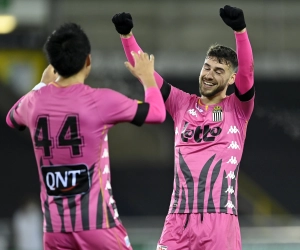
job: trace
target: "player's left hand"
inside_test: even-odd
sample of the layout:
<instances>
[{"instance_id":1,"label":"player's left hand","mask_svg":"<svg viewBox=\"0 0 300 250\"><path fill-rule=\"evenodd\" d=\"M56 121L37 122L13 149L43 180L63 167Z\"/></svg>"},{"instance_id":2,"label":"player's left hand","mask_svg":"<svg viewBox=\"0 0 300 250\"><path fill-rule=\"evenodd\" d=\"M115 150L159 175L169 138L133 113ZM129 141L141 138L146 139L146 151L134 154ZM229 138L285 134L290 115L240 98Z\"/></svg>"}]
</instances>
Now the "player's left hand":
<instances>
[{"instance_id":1,"label":"player's left hand","mask_svg":"<svg viewBox=\"0 0 300 250\"><path fill-rule=\"evenodd\" d=\"M44 71L42 75L41 82L46 83L44 84L48 84L55 81L57 79L58 75L55 70L51 64L50 63Z\"/></svg>"},{"instance_id":2,"label":"player's left hand","mask_svg":"<svg viewBox=\"0 0 300 250\"><path fill-rule=\"evenodd\" d=\"M130 33L133 27L133 22L131 14L129 13L122 12L122 13L115 14L112 19L112 23L113 22L118 33L122 35L126 35Z\"/></svg>"},{"instance_id":3,"label":"player's left hand","mask_svg":"<svg viewBox=\"0 0 300 250\"><path fill-rule=\"evenodd\" d=\"M220 15L224 22L235 31L240 31L247 27L246 26L246 25L243 12L242 9L236 8L237 7L232 7L228 5L225 5L224 8L220 8Z\"/></svg>"}]
</instances>

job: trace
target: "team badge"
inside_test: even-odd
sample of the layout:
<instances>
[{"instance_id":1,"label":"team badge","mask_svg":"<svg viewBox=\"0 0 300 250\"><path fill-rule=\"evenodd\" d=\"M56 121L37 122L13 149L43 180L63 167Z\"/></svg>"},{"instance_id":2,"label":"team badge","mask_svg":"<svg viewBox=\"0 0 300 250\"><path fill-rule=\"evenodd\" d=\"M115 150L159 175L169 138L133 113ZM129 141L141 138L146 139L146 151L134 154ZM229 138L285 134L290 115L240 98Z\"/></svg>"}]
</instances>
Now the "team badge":
<instances>
[{"instance_id":1,"label":"team badge","mask_svg":"<svg viewBox=\"0 0 300 250\"><path fill-rule=\"evenodd\" d=\"M212 117L214 122L218 122L223 120L223 115L222 108L219 106L215 106L212 113Z\"/></svg>"},{"instance_id":2,"label":"team badge","mask_svg":"<svg viewBox=\"0 0 300 250\"><path fill-rule=\"evenodd\" d=\"M157 249L155 250L166 250L169 248L167 246L159 245L157 245Z\"/></svg>"}]
</instances>

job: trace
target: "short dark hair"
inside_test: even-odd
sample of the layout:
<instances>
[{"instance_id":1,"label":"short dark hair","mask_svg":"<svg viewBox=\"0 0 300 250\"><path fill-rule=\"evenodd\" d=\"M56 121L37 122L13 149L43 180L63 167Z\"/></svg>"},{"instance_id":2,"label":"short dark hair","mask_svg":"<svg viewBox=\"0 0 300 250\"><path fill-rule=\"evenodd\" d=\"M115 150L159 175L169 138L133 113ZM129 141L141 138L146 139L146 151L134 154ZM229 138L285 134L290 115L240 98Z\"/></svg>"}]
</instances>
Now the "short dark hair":
<instances>
[{"instance_id":1,"label":"short dark hair","mask_svg":"<svg viewBox=\"0 0 300 250\"><path fill-rule=\"evenodd\" d=\"M214 44L209 47L209 48L206 55L206 58L215 58L217 59L219 63L224 63L232 68L234 72L237 72L238 64L237 56L236 52L232 49L228 47L222 45L216 44Z\"/></svg>"},{"instance_id":2,"label":"short dark hair","mask_svg":"<svg viewBox=\"0 0 300 250\"><path fill-rule=\"evenodd\" d=\"M67 78L79 72L83 68L87 58L91 51L91 48L89 40L87 36L80 26L74 23L67 23L62 25L51 34L48 38L44 46L44 50L46 54L48 60L58 74L66 78Z\"/></svg>"}]
</instances>

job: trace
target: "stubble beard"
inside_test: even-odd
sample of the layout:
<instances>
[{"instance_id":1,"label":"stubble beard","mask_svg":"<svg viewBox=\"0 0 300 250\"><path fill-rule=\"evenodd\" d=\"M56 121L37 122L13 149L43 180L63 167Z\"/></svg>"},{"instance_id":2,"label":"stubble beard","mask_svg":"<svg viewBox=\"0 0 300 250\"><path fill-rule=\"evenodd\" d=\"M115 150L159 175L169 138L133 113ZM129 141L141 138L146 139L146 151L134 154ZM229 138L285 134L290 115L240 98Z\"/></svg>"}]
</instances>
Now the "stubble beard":
<instances>
[{"instance_id":1,"label":"stubble beard","mask_svg":"<svg viewBox=\"0 0 300 250\"><path fill-rule=\"evenodd\" d=\"M199 91L200 95L208 98L211 98L215 96L221 92L226 88L227 84L228 83L221 84L223 85L218 85L217 88L211 91L201 91L201 88L204 83L203 84L203 80L202 80L199 87Z\"/></svg>"}]
</instances>

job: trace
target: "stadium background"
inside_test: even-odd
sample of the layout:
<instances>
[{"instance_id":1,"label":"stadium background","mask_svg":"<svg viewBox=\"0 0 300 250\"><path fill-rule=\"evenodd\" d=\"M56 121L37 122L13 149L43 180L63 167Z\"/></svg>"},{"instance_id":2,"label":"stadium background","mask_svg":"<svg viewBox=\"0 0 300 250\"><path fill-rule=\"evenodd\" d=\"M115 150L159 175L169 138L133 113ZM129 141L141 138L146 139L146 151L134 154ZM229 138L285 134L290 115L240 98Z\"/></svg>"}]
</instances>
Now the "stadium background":
<instances>
[{"instance_id":1,"label":"stadium background","mask_svg":"<svg viewBox=\"0 0 300 250\"><path fill-rule=\"evenodd\" d=\"M89 36L92 47L93 69L86 83L94 87L109 87L119 91L133 98L143 99L143 88L125 68L123 63L126 59L117 33L110 19L116 13L124 11L132 13L134 22L134 34L144 51L155 54L156 60L156 69L168 82L190 93L198 94L198 77L208 46L216 42L235 48L234 33L222 21L218 14L219 8L227 4L239 7L244 10L248 31L254 54L255 66L256 104L253 116L249 124L247 137L239 174L239 213L244 249L300 249L300 211L299 178L300 174L299 157L300 148L299 63L300 47L299 16L300 2L291 0L216 1L144 0L84 0L0 0L0 74L0 149L1 163L0 186L1 193L0 212L0 250L16 249L12 220L24 197L31 196L39 202L39 184L36 166L28 131L21 133L8 128L5 123L5 116L11 105L37 83L47 63L42 51L42 47L48 35L60 24L71 21L80 24ZM126 124L117 125L109 133L113 191L121 218L127 228L134 249L146 250L155 248L168 209L173 182L173 137L174 133L172 121L169 116L164 124L153 126L146 125L141 128ZM8 14L16 18L17 23L12 32L4 34L9 25L2 17Z\"/></svg>"}]
</instances>

